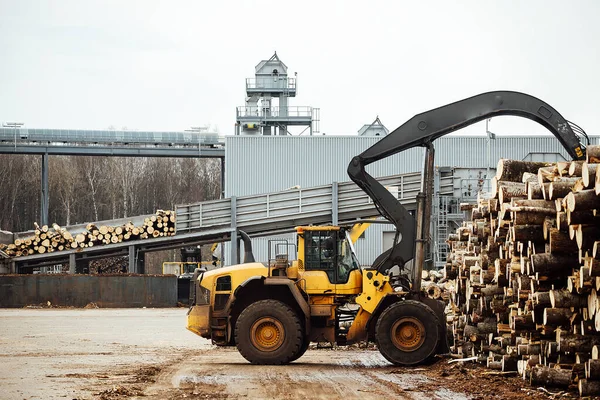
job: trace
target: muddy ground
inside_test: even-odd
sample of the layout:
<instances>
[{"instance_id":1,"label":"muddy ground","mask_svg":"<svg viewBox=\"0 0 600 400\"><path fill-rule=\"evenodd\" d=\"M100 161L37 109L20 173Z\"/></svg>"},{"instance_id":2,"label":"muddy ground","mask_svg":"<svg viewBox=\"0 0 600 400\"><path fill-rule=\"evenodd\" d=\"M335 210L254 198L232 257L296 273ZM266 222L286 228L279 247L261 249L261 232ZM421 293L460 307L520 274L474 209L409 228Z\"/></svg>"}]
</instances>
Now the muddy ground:
<instances>
[{"instance_id":1,"label":"muddy ground","mask_svg":"<svg viewBox=\"0 0 600 400\"><path fill-rule=\"evenodd\" d=\"M244 399L487 399L492 398L525 399L569 398L575 396L554 390L551 395L537 388L532 388L516 377L499 376L486 369L472 364L458 363L448 364L448 359L441 359L427 367L401 368L390 365L375 349L344 348L332 349L310 349L302 358L288 366L251 366L233 349L216 348L207 341L185 330L185 308L174 309L0 309L0 399Z\"/></svg>"}]
</instances>

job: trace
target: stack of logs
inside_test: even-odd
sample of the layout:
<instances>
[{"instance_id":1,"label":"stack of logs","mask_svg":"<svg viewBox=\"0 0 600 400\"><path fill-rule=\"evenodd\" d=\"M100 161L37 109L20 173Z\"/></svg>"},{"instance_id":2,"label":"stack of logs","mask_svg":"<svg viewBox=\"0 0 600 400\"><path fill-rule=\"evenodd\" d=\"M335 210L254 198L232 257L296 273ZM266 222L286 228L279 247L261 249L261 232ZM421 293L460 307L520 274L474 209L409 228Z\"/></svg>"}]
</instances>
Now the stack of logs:
<instances>
[{"instance_id":1,"label":"stack of logs","mask_svg":"<svg viewBox=\"0 0 600 400\"><path fill-rule=\"evenodd\" d=\"M586 161L547 163L500 160L490 198L478 200L476 205L461 204L461 209L471 211L472 218L448 238L451 249L445 268L445 278L455 280L455 289L451 301L452 312L448 317L454 337L454 350L458 357L475 357L491 368L520 374L534 385L565 387L576 385L581 396L600 395L600 232L600 146L588 146Z\"/></svg>"},{"instance_id":2,"label":"stack of logs","mask_svg":"<svg viewBox=\"0 0 600 400\"><path fill-rule=\"evenodd\" d=\"M454 280L445 279L443 272L434 270L422 271L421 289L428 298L439 300L443 300L448 303L454 289Z\"/></svg>"},{"instance_id":3,"label":"stack of logs","mask_svg":"<svg viewBox=\"0 0 600 400\"><path fill-rule=\"evenodd\" d=\"M89 274L117 274L128 273L128 257L124 257L110 257L93 260L90 261L89 266Z\"/></svg>"},{"instance_id":4,"label":"stack of logs","mask_svg":"<svg viewBox=\"0 0 600 400\"><path fill-rule=\"evenodd\" d=\"M119 226L102 225L98 226L92 223L88 224L83 232L73 234L56 224L51 227L45 225L40 227L36 222L34 236L22 239L16 239L14 243L7 245L0 245L0 250L4 251L8 256L13 257L47 253L72 249L85 248L106 244L114 244L129 240L155 238L165 236L171 236L175 234L175 213L171 211L158 210L155 214L145 219L143 225L137 226L130 222Z\"/></svg>"}]
</instances>

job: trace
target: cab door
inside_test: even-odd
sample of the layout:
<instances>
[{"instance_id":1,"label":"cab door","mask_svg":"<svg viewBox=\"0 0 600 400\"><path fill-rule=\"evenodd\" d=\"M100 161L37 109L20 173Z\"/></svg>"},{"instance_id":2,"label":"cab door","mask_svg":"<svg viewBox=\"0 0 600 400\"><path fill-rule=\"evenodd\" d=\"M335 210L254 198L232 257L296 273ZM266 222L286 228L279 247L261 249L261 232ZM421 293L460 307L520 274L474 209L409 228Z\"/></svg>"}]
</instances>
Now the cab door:
<instances>
[{"instance_id":1,"label":"cab door","mask_svg":"<svg viewBox=\"0 0 600 400\"><path fill-rule=\"evenodd\" d=\"M304 272L303 277L306 281L307 292L314 294L354 294L361 284L360 272L358 264L352 256L352 250L344 231L336 227L336 229L320 230L308 230L303 233L304 249Z\"/></svg>"},{"instance_id":2,"label":"cab door","mask_svg":"<svg viewBox=\"0 0 600 400\"><path fill-rule=\"evenodd\" d=\"M335 252L337 236L337 231L333 230L305 230L302 235L302 243L298 243L303 246L303 260L304 272L301 277L305 280L306 289L307 293L312 294L334 295L335 291L336 276L335 271Z\"/></svg>"},{"instance_id":3,"label":"cab door","mask_svg":"<svg viewBox=\"0 0 600 400\"><path fill-rule=\"evenodd\" d=\"M354 251L351 238L349 234L342 230L338 233L338 237L336 257L336 271L337 275L336 288L336 294L341 295L351 295L360 293L362 286L362 272Z\"/></svg>"}]
</instances>

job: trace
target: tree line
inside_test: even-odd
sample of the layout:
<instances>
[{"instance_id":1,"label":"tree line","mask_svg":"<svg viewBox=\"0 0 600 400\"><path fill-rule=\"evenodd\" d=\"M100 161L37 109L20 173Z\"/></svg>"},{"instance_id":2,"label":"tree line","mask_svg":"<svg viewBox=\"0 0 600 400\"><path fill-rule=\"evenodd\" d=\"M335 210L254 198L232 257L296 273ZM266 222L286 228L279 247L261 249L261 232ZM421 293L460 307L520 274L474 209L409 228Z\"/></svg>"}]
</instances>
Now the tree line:
<instances>
[{"instance_id":1,"label":"tree line","mask_svg":"<svg viewBox=\"0 0 600 400\"><path fill-rule=\"evenodd\" d=\"M219 199L221 191L220 164L219 159L110 157L74 156L49 156L49 222L58 224L62 226L152 213L158 209L172 209L177 204ZM0 154L0 229L15 232L30 230L40 221L41 203L41 156Z\"/></svg>"}]
</instances>

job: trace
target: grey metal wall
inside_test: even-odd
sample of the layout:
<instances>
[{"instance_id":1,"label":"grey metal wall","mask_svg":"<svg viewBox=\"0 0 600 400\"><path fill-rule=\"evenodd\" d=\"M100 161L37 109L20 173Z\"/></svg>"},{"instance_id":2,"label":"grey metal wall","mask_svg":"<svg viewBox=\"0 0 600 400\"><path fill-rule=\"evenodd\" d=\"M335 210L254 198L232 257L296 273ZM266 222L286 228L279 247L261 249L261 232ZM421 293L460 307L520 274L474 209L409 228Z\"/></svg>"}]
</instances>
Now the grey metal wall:
<instances>
[{"instance_id":1,"label":"grey metal wall","mask_svg":"<svg viewBox=\"0 0 600 400\"><path fill-rule=\"evenodd\" d=\"M335 136L226 136L226 149L225 193L227 197L271 192L285 189L293 186L310 187L349 180L346 169L351 159L378 141L380 137ZM477 182L489 165L492 176L499 158L544 160L553 161L560 158L569 159L568 155L554 136L501 136L489 141L490 155L488 163L488 136L465 136L451 135L434 141L436 151L435 164L441 167L461 167L454 174L460 178L461 194L468 198L476 195ZM415 148L368 166L367 170L375 177L401 173L422 171L423 149ZM360 263L367 266L382 252L383 245L382 240L383 232L393 230L392 225L372 225L365 233L365 238L357 241L356 248ZM258 261L267 261L267 238L253 238L253 246ZM591 137L593 145L600 143L600 136ZM226 263L230 248L225 244ZM291 234L289 240L295 242Z\"/></svg>"},{"instance_id":2,"label":"grey metal wall","mask_svg":"<svg viewBox=\"0 0 600 400\"><path fill-rule=\"evenodd\" d=\"M177 303L177 278L173 276L150 275L130 276L101 276L79 275L9 275L0 277L0 307L9 308L51 302L51 305L83 307L92 302L101 307L174 307Z\"/></svg>"},{"instance_id":3,"label":"grey metal wall","mask_svg":"<svg viewBox=\"0 0 600 400\"><path fill-rule=\"evenodd\" d=\"M351 159L378 141L379 137L337 136L226 136L226 147L225 195L229 197L271 192L281 190L297 185L308 187L350 180L345 170ZM486 136L446 136L435 141L436 155L436 165L466 168L486 168L488 163ZM568 159L568 155L554 136L500 136L490 142L490 167L494 169L499 158L524 159L531 153L557 153ZM368 166L367 170L374 176L381 176L420 171L422 167L423 149L415 148ZM593 144L600 144L600 137L596 136L591 139Z\"/></svg>"}]
</instances>

